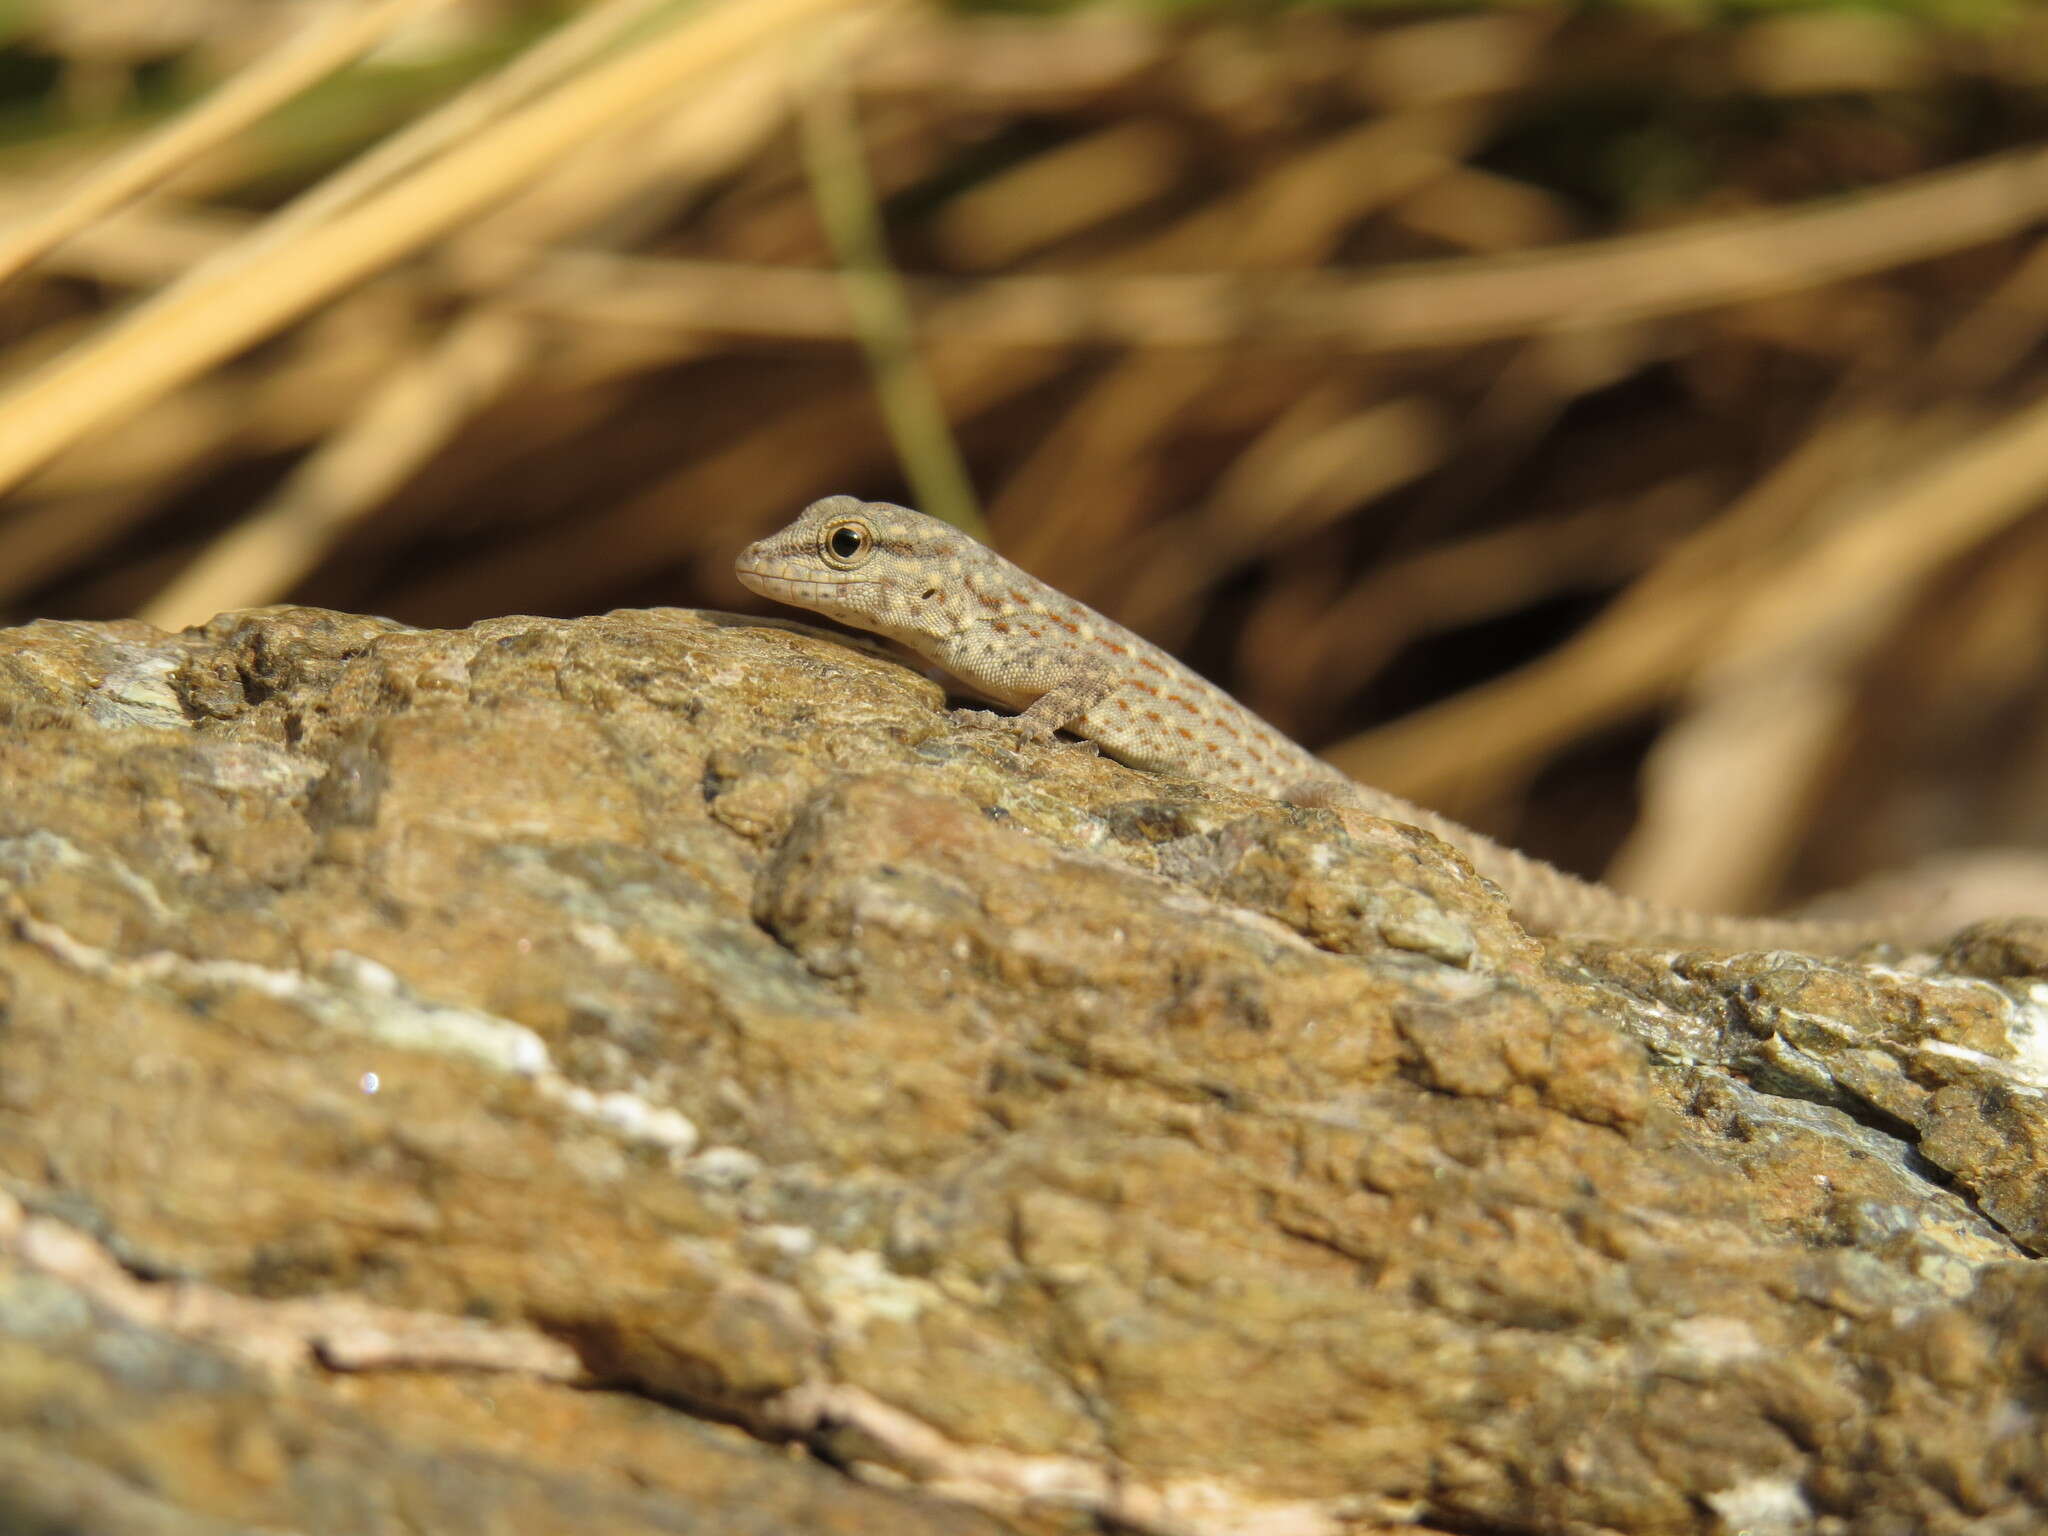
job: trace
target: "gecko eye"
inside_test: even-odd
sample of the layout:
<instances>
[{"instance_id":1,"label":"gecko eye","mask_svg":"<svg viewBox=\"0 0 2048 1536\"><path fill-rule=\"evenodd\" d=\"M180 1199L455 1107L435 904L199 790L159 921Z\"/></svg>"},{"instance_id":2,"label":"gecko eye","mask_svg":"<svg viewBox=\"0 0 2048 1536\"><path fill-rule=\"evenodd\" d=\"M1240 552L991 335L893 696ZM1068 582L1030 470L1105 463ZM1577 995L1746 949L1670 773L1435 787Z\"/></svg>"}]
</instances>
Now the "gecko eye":
<instances>
[{"instance_id":1,"label":"gecko eye","mask_svg":"<svg viewBox=\"0 0 2048 1536\"><path fill-rule=\"evenodd\" d=\"M826 531L821 546L827 562L842 569L849 569L863 562L873 550L873 540L870 531L863 523L849 521L837 524Z\"/></svg>"}]
</instances>

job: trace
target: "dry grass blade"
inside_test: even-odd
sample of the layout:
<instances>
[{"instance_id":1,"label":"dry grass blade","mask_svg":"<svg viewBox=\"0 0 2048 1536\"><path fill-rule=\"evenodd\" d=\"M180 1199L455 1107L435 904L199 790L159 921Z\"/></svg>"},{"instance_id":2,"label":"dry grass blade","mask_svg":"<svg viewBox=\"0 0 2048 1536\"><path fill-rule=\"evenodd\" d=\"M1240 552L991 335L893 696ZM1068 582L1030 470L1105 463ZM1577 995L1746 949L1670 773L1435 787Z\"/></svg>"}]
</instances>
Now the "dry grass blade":
<instances>
[{"instance_id":1,"label":"dry grass blade","mask_svg":"<svg viewBox=\"0 0 2048 1536\"><path fill-rule=\"evenodd\" d=\"M1412 195L1453 170L1482 143L1495 114L1481 102L1455 101L1402 110L1326 139L1265 173L1241 191L1214 199L1161 233L1121 252L1116 265L1123 270L1183 271L1215 266L1283 271L1327 260L1345 230L1367 215Z\"/></svg>"},{"instance_id":2,"label":"dry grass blade","mask_svg":"<svg viewBox=\"0 0 2048 1536\"><path fill-rule=\"evenodd\" d=\"M443 5L449 0L385 0L362 10L333 17L328 24L296 38L233 77L226 84L124 154L105 163L27 225L0 238L0 282L16 274L52 248L272 112L318 80L358 58L402 26Z\"/></svg>"},{"instance_id":3,"label":"dry grass blade","mask_svg":"<svg viewBox=\"0 0 2048 1536\"><path fill-rule=\"evenodd\" d=\"M1562 324L1607 323L1682 312L1811 287L1857 274L1880 271L2010 234L2048 213L2048 151L2028 150L1986 158L1971 165L1781 212L1755 214L1681 231L1623 238L1559 252L1504 258L1477 258L1358 285L1336 318L1390 344L1439 344L1518 334Z\"/></svg>"},{"instance_id":4,"label":"dry grass blade","mask_svg":"<svg viewBox=\"0 0 2048 1536\"><path fill-rule=\"evenodd\" d=\"M1631 834L1605 873L1611 884L1649 899L1724 911L1755 910L1779 887L1805 833L1811 812L1809 801L1851 715L1859 650L1828 647L1714 680L1695 692L1684 718L1663 732L1642 771L1643 807Z\"/></svg>"},{"instance_id":5,"label":"dry grass blade","mask_svg":"<svg viewBox=\"0 0 2048 1536\"><path fill-rule=\"evenodd\" d=\"M1643 813L1613 867L1615 881L1653 899L1737 909L1753 907L1779 885L1803 841L1813 800L1854 725L1859 681L1904 615L1915 592L1954 560L2032 510L2048 492L2040 455L2048 448L2048 408L2037 408L1976 436L1830 534L1759 573L1713 643L1702 648L1685 716L1664 733L1645 768Z\"/></svg>"},{"instance_id":6,"label":"dry grass blade","mask_svg":"<svg viewBox=\"0 0 2048 1536\"><path fill-rule=\"evenodd\" d=\"M255 252L329 220L344 209L399 178L571 74L675 0L605 0L548 35L519 58L379 144L272 215L246 242L224 256L223 266L237 264ZM187 280L196 284L218 274L212 269L198 269Z\"/></svg>"},{"instance_id":7,"label":"dry grass blade","mask_svg":"<svg viewBox=\"0 0 2048 1536\"><path fill-rule=\"evenodd\" d=\"M1565 593L1618 585L1641 572L1687 528L1703 520L1720 498L1705 476L1685 475L1662 481L1646 493L1593 504L1557 518L1514 522L1403 557L1389 558L1317 612L1275 614L1275 632L1261 644L1269 663L1262 669L1280 698L1344 697L1364 686L1401 647L1423 636L1513 613Z\"/></svg>"},{"instance_id":8,"label":"dry grass blade","mask_svg":"<svg viewBox=\"0 0 2048 1536\"><path fill-rule=\"evenodd\" d=\"M837 38L819 40L813 68L806 73L799 115L812 195L843 271L847 302L869 363L884 419L914 494L923 510L985 540L987 532L966 466L949 427L940 399L918 356L909 306L887 254L886 237L865 163L859 122L846 80Z\"/></svg>"},{"instance_id":9,"label":"dry grass blade","mask_svg":"<svg viewBox=\"0 0 2048 1536\"><path fill-rule=\"evenodd\" d=\"M1768 558L1716 562L1686 557L1757 521L1732 513L1668 565L1698 577L1682 592L1668 580L1653 584L1669 601L1647 601L1640 591L1570 644L1528 668L1339 747L1331 758L1369 781L1424 795L1500 774L1512 763L1533 761L1572 736L1662 696L1703 668L1730 673L1795 667L1813 648L1833 646L1885 613L1913 586L2048 498L2048 404L2033 407L1951 449L1892 492L1874 491L1867 506L1789 557L1774 544L1763 547ZM1907 458L1914 442L1944 430L1937 420L1918 431L1867 417L1840 423L1808 444L1791 466L1810 496L1820 496L1871 458L1873 433L1892 439ZM1802 739L1786 749L1810 760L1816 748Z\"/></svg>"},{"instance_id":10,"label":"dry grass blade","mask_svg":"<svg viewBox=\"0 0 2048 1536\"><path fill-rule=\"evenodd\" d=\"M1459 258L1355 274L1307 269L1267 274L1044 275L904 283L925 337L971 336L986 345L1195 347L1332 345L1362 351L1461 346L1571 327L1603 327L1808 289L1999 239L2048 214L2048 151L2029 150L1998 156L1875 191L1688 228L1514 255ZM843 340L861 330L835 274L792 268L621 257L608 260L610 284L594 288L582 280L533 287L523 302L549 304L553 292L574 293L575 319L744 335Z\"/></svg>"},{"instance_id":11,"label":"dry grass blade","mask_svg":"<svg viewBox=\"0 0 2048 1536\"><path fill-rule=\"evenodd\" d=\"M1177 526L1172 537L1159 540L1130 582L1122 613L1144 633L1171 638L1185 633L1199 613L1202 599L1232 571L1274 545L1303 538L1352 507L1368 503L1431 470L1446 453L1447 425L1433 406L1416 398L1394 398L1361 408L1347 387L1312 389L1276 416L1219 477L1197 511Z\"/></svg>"},{"instance_id":12,"label":"dry grass blade","mask_svg":"<svg viewBox=\"0 0 2048 1536\"><path fill-rule=\"evenodd\" d=\"M720 67L805 23L874 9L869 0L748 0L707 10L629 53L593 68L537 103L450 151L442 158L328 223L264 250L222 277L119 325L0 398L0 490L12 488L55 452L273 331L348 286L437 237L545 168L565 150L649 107L686 80Z\"/></svg>"},{"instance_id":13,"label":"dry grass blade","mask_svg":"<svg viewBox=\"0 0 2048 1536\"><path fill-rule=\"evenodd\" d=\"M251 226L250 216L147 201L121 208L68 235L58 246L44 253L40 270L84 277L124 289L153 289L181 280L184 274L245 238ZM0 182L0 219L24 218L59 193L37 178Z\"/></svg>"},{"instance_id":14,"label":"dry grass blade","mask_svg":"<svg viewBox=\"0 0 2048 1536\"><path fill-rule=\"evenodd\" d=\"M1678 546L1604 615L1561 647L1516 671L1333 747L1326 755L1352 776L1410 797L1438 804L1454 792L1472 793L1524 772L1561 746L1670 694L1690 673L1702 649L1727 623L1750 589L1758 569L1771 559L1782 524L1830 494L1872 456L1896 425L1878 414L1862 414L1839 419L1813 435L1731 509Z\"/></svg>"},{"instance_id":15,"label":"dry grass blade","mask_svg":"<svg viewBox=\"0 0 2048 1536\"><path fill-rule=\"evenodd\" d=\"M486 402L497 396L530 356L528 329L516 321L487 311L461 322L434 351L389 377L352 420L299 465L283 487L263 507L234 525L136 615L167 630L203 622L218 612L280 601L347 529L423 463Z\"/></svg>"},{"instance_id":16,"label":"dry grass blade","mask_svg":"<svg viewBox=\"0 0 2048 1536\"><path fill-rule=\"evenodd\" d=\"M886 449L877 439L869 394L843 390L777 410L753 428L685 461L674 474L633 497L480 552L457 568L422 578L398 592L393 606L424 619L553 603L565 607L591 602L617 586L703 558L700 586L722 604L739 600L743 592L731 575L732 554L754 531L708 518L678 516L679 509L749 505L771 508L780 520L807 496L886 472ZM1053 354L1006 352L957 343L932 350L926 364L954 419L966 421L1044 383L1060 364Z\"/></svg>"},{"instance_id":17,"label":"dry grass blade","mask_svg":"<svg viewBox=\"0 0 2048 1536\"><path fill-rule=\"evenodd\" d=\"M598 136L532 186L488 210L449 241L438 267L459 266L493 304L503 291L491 285L523 271L546 252L595 241L610 249L660 238L719 180L740 175L773 145L790 120L790 76L800 65L801 50L768 50L705 81L647 123Z\"/></svg>"},{"instance_id":18,"label":"dry grass blade","mask_svg":"<svg viewBox=\"0 0 2048 1536\"><path fill-rule=\"evenodd\" d=\"M279 353L268 370L222 370L152 400L127 420L120 433L76 446L52 459L37 476L35 498L25 498L0 521L0 601L14 601L93 553L114 546L160 511L163 498L180 494L248 452L294 452L319 441L350 416L353 406L378 387L409 338L412 314L389 290L360 290L332 306ZM129 223L126 214L93 231Z\"/></svg>"},{"instance_id":19,"label":"dry grass blade","mask_svg":"<svg viewBox=\"0 0 2048 1536\"><path fill-rule=\"evenodd\" d=\"M1893 602L1959 555L2038 507L2048 495L2048 404L2037 404L1972 437L1887 494L1876 496L1869 508L1805 550L1787 556L1751 588L1723 639L1704 660L1717 667L1767 664L1773 656L1821 641L1875 605Z\"/></svg>"},{"instance_id":20,"label":"dry grass blade","mask_svg":"<svg viewBox=\"0 0 2048 1536\"><path fill-rule=\"evenodd\" d=\"M1137 352L1075 394L1059 422L1044 432L1031 454L1011 474L990 514L1007 555L1077 596L1091 598L1104 575L1120 570L1119 547L1141 527L1147 454L1166 436L1174 419L1215 383L1228 367L1227 359Z\"/></svg>"}]
</instances>

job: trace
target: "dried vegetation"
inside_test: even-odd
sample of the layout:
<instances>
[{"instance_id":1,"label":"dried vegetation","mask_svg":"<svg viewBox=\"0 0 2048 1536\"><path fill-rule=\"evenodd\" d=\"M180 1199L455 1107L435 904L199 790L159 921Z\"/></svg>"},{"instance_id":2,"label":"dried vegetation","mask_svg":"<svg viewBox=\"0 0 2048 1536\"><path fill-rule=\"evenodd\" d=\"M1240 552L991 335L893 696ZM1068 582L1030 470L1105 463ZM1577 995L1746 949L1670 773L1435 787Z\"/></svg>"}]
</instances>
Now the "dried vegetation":
<instances>
[{"instance_id":1,"label":"dried vegetation","mask_svg":"<svg viewBox=\"0 0 2048 1536\"><path fill-rule=\"evenodd\" d=\"M191 0L48 9L14 44L14 133L1 165L0 588L12 613L197 622L220 608L302 600L431 623L652 602L740 607L730 552L813 496L839 490L982 509L997 544L1045 577L1176 648L1362 776L1655 896L1739 909L1952 847L2048 841L2048 245L2048 25L2024 19L1970 35L1847 10L1720 25L1556 9L1385 21L1313 11L1249 21L976 18L863 0L605 1L574 11L406 0L323 8Z\"/></svg>"}]
</instances>

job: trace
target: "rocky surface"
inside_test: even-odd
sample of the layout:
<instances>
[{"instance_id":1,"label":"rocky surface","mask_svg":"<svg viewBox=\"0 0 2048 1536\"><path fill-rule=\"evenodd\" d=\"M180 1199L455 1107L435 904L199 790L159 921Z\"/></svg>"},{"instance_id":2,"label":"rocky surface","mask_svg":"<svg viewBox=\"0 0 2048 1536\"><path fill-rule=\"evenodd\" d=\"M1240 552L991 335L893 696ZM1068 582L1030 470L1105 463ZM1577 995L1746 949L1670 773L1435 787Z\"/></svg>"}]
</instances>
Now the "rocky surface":
<instances>
[{"instance_id":1,"label":"rocky surface","mask_svg":"<svg viewBox=\"0 0 2048 1536\"><path fill-rule=\"evenodd\" d=\"M1979 929L1941 955L1838 961L1536 944L1446 850L1419 832L1149 779L1070 744L1035 751L952 723L933 683L826 637L679 612L496 621L451 634L302 609L225 616L199 633L39 623L0 637L0 1530L126 1533L488 1531L1353 1533L1400 1527L1472 1532L2031 1533L2048 1521L2048 1046L2039 926Z\"/></svg>"}]
</instances>

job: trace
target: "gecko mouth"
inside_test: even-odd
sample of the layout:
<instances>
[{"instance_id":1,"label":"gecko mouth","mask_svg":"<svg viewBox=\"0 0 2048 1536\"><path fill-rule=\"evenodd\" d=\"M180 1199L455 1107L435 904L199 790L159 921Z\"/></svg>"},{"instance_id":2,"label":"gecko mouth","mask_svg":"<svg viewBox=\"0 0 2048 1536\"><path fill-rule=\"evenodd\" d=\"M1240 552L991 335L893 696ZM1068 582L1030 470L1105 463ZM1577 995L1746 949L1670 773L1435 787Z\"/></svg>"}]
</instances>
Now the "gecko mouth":
<instances>
[{"instance_id":1,"label":"gecko mouth","mask_svg":"<svg viewBox=\"0 0 2048 1536\"><path fill-rule=\"evenodd\" d=\"M833 575L821 575L811 572L800 575L791 575L767 566L738 563L734 572L742 584L762 595L784 598L792 594L833 592L856 586L871 585L871 582Z\"/></svg>"}]
</instances>

